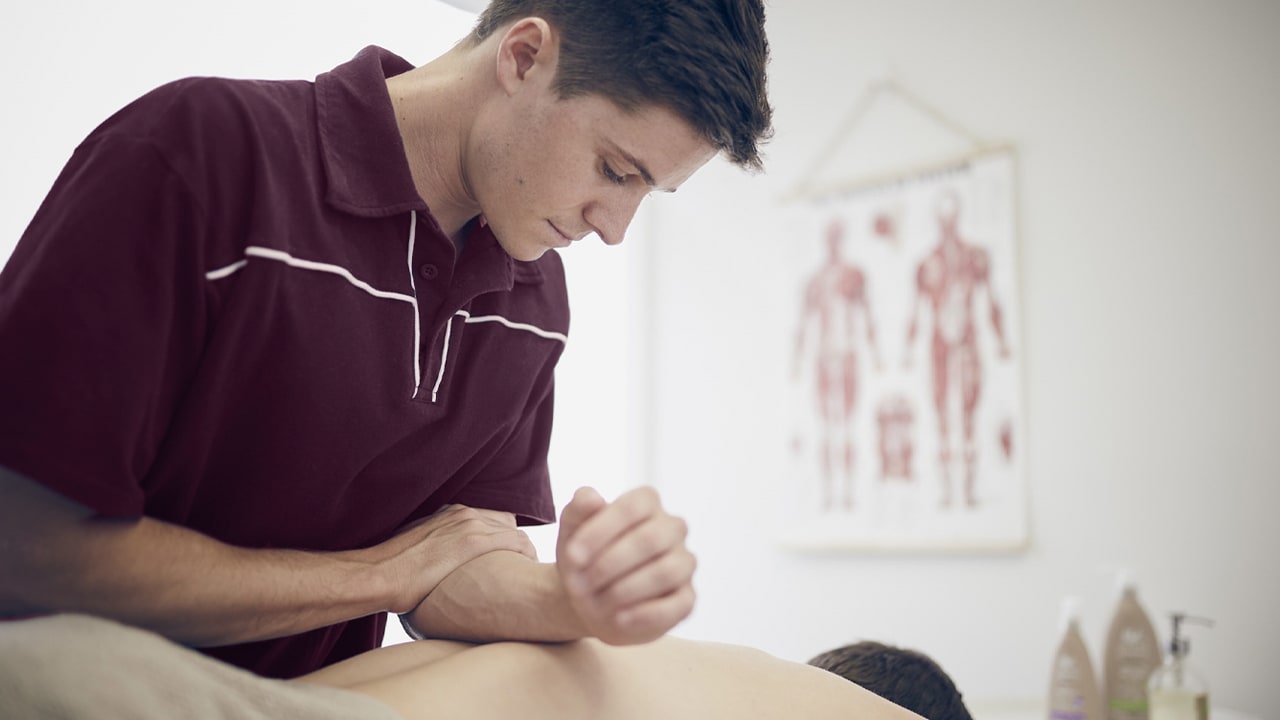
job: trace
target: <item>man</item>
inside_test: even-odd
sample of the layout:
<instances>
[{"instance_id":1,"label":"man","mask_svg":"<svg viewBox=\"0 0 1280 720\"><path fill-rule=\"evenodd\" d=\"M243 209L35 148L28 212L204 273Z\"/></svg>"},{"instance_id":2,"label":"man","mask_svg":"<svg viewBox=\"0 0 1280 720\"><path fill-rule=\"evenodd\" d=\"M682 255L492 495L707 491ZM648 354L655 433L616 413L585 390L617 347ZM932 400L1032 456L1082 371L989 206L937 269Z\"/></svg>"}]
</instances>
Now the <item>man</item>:
<instances>
[{"instance_id":1,"label":"man","mask_svg":"<svg viewBox=\"0 0 1280 720\"><path fill-rule=\"evenodd\" d=\"M88 717L136 720L276 720L298 718L309 720L439 720L443 718L502 720L771 720L794 717L809 720L921 720L913 708L932 720L971 720L956 690L939 668L900 662L897 649L874 651L851 672L787 661L748 647L667 637L645 644L617 648L591 639L568 643L501 642L476 645L434 639L379 648L290 681L265 679L169 643L151 633L99 618L68 615L35 619L0 629L0 716L34 720ZM35 693L26 681L34 668L61 678L63 686L82 690L51 697ZM132 664L103 662L102 646L132 659ZM886 698L895 696L912 701L905 709ZM79 653L86 636L94 643Z\"/></svg>"},{"instance_id":2,"label":"man","mask_svg":"<svg viewBox=\"0 0 1280 720\"><path fill-rule=\"evenodd\" d=\"M829 671L873 692L899 706L932 720L972 720L961 693L951 678L935 660L921 652L873 641L860 641L823 652L811 659L808 664Z\"/></svg>"},{"instance_id":3,"label":"man","mask_svg":"<svg viewBox=\"0 0 1280 720\"><path fill-rule=\"evenodd\" d=\"M537 564L518 524L554 521L546 467L554 369L569 327L559 248L592 233L611 244L620 242L639 202L651 191L673 191L719 151L747 169L760 166L756 144L768 134L770 110L764 94L765 36L760 2L494 0L468 39L419 69L376 47L309 83L190 79L157 89L110 118L77 149L0 276L0 615L6 618L76 610L140 626L267 677L295 677L377 646L389 611L420 636L563 641L590 636L615 644L641 643L664 634L691 610L693 557L684 546L684 523L666 512L652 490L638 489L610 503L585 488L566 506L555 564Z\"/></svg>"}]
</instances>

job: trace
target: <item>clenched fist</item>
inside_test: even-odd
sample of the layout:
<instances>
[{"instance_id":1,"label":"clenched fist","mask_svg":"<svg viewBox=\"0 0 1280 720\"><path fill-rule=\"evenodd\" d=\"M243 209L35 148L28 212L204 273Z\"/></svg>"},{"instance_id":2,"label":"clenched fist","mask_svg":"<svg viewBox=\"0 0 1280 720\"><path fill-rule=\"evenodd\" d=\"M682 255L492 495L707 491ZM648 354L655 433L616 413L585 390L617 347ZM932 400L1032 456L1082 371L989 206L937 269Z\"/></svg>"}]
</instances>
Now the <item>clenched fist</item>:
<instances>
[{"instance_id":1,"label":"clenched fist","mask_svg":"<svg viewBox=\"0 0 1280 720\"><path fill-rule=\"evenodd\" d=\"M691 613L695 596L691 580L697 561L685 545L687 526L683 520L666 513L655 490L644 486L628 492L610 504L591 488L581 488L562 512L557 544L557 569L571 605L589 634L613 645L639 644L659 638Z\"/></svg>"}]
</instances>

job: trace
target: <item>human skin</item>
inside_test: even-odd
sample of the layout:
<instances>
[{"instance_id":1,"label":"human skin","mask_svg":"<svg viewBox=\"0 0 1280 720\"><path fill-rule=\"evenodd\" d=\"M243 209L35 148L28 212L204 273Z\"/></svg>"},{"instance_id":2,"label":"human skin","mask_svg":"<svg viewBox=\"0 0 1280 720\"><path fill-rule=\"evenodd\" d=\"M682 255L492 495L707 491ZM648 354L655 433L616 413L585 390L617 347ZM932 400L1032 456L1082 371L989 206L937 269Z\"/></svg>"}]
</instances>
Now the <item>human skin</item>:
<instances>
[{"instance_id":1,"label":"human skin","mask_svg":"<svg viewBox=\"0 0 1280 720\"><path fill-rule=\"evenodd\" d=\"M445 641L421 641L381 648L302 677L295 681L333 686L366 694L390 706L407 720L506 720L517 716L523 720L768 720L799 717L808 720L906 720L920 717L826 670L782 660L750 648L666 637L648 644L619 647L589 639L565 644L500 643L475 646Z\"/></svg>"},{"instance_id":2,"label":"human skin","mask_svg":"<svg viewBox=\"0 0 1280 720\"><path fill-rule=\"evenodd\" d=\"M554 86L561 42L557 31L541 18L523 18L476 44L460 44L437 60L386 81L415 183L446 235L457 235L476 216L483 215L503 248L515 259L528 261L594 232L609 245L620 243L639 204L653 191L673 192L717 153L686 121L665 108L649 106L626 111L596 94L562 99Z\"/></svg>"},{"instance_id":3,"label":"human skin","mask_svg":"<svg viewBox=\"0 0 1280 720\"><path fill-rule=\"evenodd\" d=\"M56 612L87 612L148 629L190 646L218 645L287 635L382 610L406 613L461 564L503 549L532 565L533 548L510 515L453 506L407 528L379 546L335 553L233 547L186 528L145 517L111 518L96 515L87 508L13 472L0 467L0 618Z\"/></svg>"},{"instance_id":4,"label":"human skin","mask_svg":"<svg viewBox=\"0 0 1280 720\"><path fill-rule=\"evenodd\" d=\"M618 645L648 642L661 636L690 614L696 597L691 582L697 561L684 545L688 525L665 511L654 489L640 486L609 502L589 487L580 489L560 514L555 564L538 564L517 553L499 550L468 562L444 578L437 587L406 619L420 637L486 641L508 640L565 641L593 637Z\"/></svg>"}]
</instances>

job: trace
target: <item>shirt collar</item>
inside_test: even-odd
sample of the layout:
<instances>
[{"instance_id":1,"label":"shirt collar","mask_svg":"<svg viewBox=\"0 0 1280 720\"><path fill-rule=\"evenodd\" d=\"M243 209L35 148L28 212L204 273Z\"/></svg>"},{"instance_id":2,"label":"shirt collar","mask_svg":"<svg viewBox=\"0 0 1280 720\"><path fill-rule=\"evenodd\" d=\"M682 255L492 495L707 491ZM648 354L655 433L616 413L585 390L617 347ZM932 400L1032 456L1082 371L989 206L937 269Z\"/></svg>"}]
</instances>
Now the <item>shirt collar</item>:
<instances>
[{"instance_id":1,"label":"shirt collar","mask_svg":"<svg viewBox=\"0 0 1280 720\"><path fill-rule=\"evenodd\" d=\"M376 46L369 46L360 51L353 59L316 78L315 89L320 149L327 182L326 201L342 211L368 217L385 217L414 210L427 211L426 205L417 192L385 82L387 78L409 71L413 66L401 57Z\"/></svg>"},{"instance_id":2,"label":"shirt collar","mask_svg":"<svg viewBox=\"0 0 1280 720\"><path fill-rule=\"evenodd\" d=\"M431 216L414 183L386 85L386 79L413 69L413 65L393 53L375 46L368 46L360 51L353 59L317 77L315 87L320 148L327 182L326 201L340 210L364 217L385 217L416 210ZM510 289L512 281L539 284L545 279L539 262L516 262L503 251L485 223L477 222L471 240L493 248L493 267L504 279L498 284Z\"/></svg>"}]
</instances>

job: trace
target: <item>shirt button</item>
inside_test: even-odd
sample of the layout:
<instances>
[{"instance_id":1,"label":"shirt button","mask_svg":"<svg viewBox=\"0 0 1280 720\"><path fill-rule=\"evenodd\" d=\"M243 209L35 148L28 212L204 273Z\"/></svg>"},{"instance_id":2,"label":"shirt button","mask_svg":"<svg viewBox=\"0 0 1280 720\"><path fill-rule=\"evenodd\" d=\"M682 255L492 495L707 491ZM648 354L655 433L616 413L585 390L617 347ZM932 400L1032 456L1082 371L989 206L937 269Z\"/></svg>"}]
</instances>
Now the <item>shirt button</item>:
<instances>
[{"instance_id":1,"label":"shirt button","mask_svg":"<svg viewBox=\"0 0 1280 720\"><path fill-rule=\"evenodd\" d=\"M422 277L428 280L433 280L438 276L439 271L436 265L428 263L420 266L419 268L419 272Z\"/></svg>"}]
</instances>

